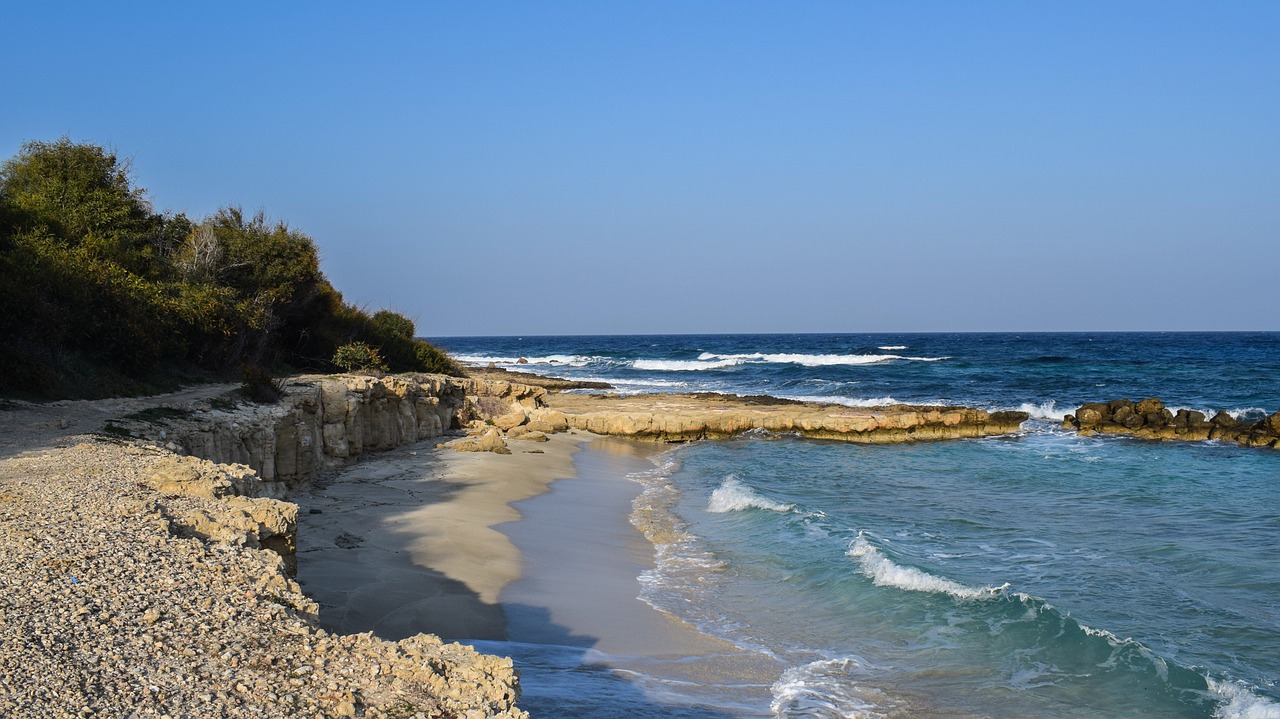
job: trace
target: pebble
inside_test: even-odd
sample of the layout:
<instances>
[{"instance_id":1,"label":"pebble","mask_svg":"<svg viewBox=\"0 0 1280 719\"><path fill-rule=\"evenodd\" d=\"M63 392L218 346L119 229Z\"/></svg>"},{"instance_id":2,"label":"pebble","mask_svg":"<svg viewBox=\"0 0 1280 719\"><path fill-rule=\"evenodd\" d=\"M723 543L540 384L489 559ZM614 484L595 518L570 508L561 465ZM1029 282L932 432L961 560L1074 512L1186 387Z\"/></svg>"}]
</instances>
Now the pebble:
<instances>
[{"instance_id":1,"label":"pebble","mask_svg":"<svg viewBox=\"0 0 1280 719\"><path fill-rule=\"evenodd\" d=\"M390 643L368 635L336 635L317 627L316 606L285 573L279 556L270 551L177 536L168 510L218 501L160 495L141 481L150 465L173 454L163 448L69 435L57 427L97 428L116 402L122 415L146 406L147 399L26 405L0 411L0 646L0 718L23 719L82 717L282 719L298 717L475 716L528 719L509 699L519 694L516 676L497 659L425 634Z\"/></svg>"}]
</instances>

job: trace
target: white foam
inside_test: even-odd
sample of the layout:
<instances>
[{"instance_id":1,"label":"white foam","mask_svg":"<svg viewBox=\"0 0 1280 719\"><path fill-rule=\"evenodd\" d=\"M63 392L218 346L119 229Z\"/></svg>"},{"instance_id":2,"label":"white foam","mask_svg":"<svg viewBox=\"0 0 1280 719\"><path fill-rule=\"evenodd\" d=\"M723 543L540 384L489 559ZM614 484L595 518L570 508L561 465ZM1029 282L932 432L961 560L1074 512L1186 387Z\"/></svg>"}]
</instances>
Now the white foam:
<instances>
[{"instance_id":1,"label":"white foam","mask_svg":"<svg viewBox=\"0 0 1280 719\"><path fill-rule=\"evenodd\" d=\"M890 345L888 346L880 346L877 348L884 351L888 351L903 350L908 348L904 345Z\"/></svg>"},{"instance_id":2,"label":"white foam","mask_svg":"<svg viewBox=\"0 0 1280 719\"><path fill-rule=\"evenodd\" d=\"M852 407L863 408L889 406L901 403L890 396L871 398L856 398L834 395L784 395L780 398L805 402L827 404L837 404Z\"/></svg>"},{"instance_id":3,"label":"white foam","mask_svg":"<svg viewBox=\"0 0 1280 719\"><path fill-rule=\"evenodd\" d=\"M992 588L973 588L948 579L942 578L914 568L900 566L887 557L869 542L861 530L851 544L847 554L858 561L863 573L877 585L913 591L946 594L959 598L970 599L989 597L1008 588L1008 584Z\"/></svg>"},{"instance_id":4,"label":"white foam","mask_svg":"<svg viewBox=\"0 0 1280 719\"><path fill-rule=\"evenodd\" d=\"M885 699L881 691L860 686L855 680L866 672L861 663L851 657L820 661L787 669L771 687L772 694L771 711L776 719L872 719L886 716Z\"/></svg>"},{"instance_id":5,"label":"white foam","mask_svg":"<svg viewBox=\"0 0 1280 719\"><path fill-rule=\"evenodd\" d=\"M636 360L632 362L632 367L637 370L656 371L694 371L718 369L742 364L746 361L740 359L726 358L715 360Z\"/></svg>"},{"instance_id":6,"label":"white foam","mask_svg":"<svg viewBox=\"0 0 1280 719\"><path fill-rule=\"evenodd\" d=\"M598 377L583 377L582 380L606 382L621 388L624 387L650 387L673 388L682 388L690 386L687 382L677 380L655 379L625 379Z\"/></svg>"},{"instance_id":7,"label":"white foam","mask_svg":"<svg viewBox=\"0 0 1280 719\"><path fill-rule=\"evenodd\" d=\"M1234 408L1224 410L1228 415L1239 421L1254 421L1264 418L1268 413L1265 409L1258 407L1246 407L1242 408ZM1166 409L1176 414L1179 410L1197 411L1202 413L1209 420L1218 413L1218 410L1187 406L1171 406Z\"/></svg>"},{"instance_id":8,"label":"white foam","mask_svg":"<svg viewBox=\"0 0 1280 719\"><path fill-rule=\"evenodd\" d=\"M481 365L486 366L491 363L498 365L513 365L517 366L534 365L554 365L576 367L581 367L593 362L607 360L607 357L586 356L578 355L555 355L515 357L479 355L452 355L453 359L468 365ZM525 362L521 363L522 358Z\"/></svg>"},{"instance_id":9,"label":"white foam","mask_svg":"<svg viewBox=\"0 0 1280 719\"><path fill-rule=\"evenodd\" d=\"M1060 421L1064 420L1069 411L1057 408L1055 400L1051 400L1039 404L1029 403L1023 403L1018 408L1019 411L1026 412L1030 418Z\"/></svg>"},{"instance_id":10,"label":"white foam","mask_svg":"<svg viewBox=\"0 0 1280 719\"><path fill-rule=\"evenodd\" d=\"M707 509L713 513L725 513L753 508L777 512L790 512L795 505L778 503L768 499L740 481L733 475L729 475L710 496Z\"/></svg>"},{"instance_id":11,"label":"white foam","mask_svg":"<svg viewBox=\"0 0 1280 719\"><path fill-rule=\"evenodd\" d=\"M698 357L703 361L714 361L737 360L741 362L795 364L811 367L848 365L852 366L878 364L899 360L932 362L950 359L950 357L913 357L894 354L814 354L780 353L716 354L705 352Z\"/></svg>"},{"instance_id":12,"label":"white foam","mask_svg":"<svg viewBox=\"0 0 1280 719\"><path fill-rule=\"evenodd\" d=\"M1280 705L1271 700L1253 693L1241 684L1234 682L1217 681L1209 677L1207 682L1210 692L1220 702L1213 715L1218 719L1280 719Z\"/></svg>"}]
</instances>

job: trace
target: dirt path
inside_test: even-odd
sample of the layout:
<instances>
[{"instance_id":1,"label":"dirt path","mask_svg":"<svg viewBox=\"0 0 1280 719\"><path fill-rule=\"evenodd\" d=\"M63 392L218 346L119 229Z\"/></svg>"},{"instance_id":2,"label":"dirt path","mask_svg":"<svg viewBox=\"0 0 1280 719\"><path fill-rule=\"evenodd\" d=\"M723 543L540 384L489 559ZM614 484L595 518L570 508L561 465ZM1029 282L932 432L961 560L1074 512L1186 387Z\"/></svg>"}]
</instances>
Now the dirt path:
<instances>
[{"instance_id":1,"label":"dirt path","mask_svg":"<svg viewBox=\"0 0 1280 719\"><path fill-rule=\"evenodd\" d=\"M172 405L179 406L195 401L206 400L233 391L239 385L227 383L192 386L176 392L146 397L112 398L100 400L67 400L45 403L0 400L0 457L7 457L28 451L66 447L92 439L91 435L102 430L105 421L150 408Z\"/></svg>"}]
</instances>

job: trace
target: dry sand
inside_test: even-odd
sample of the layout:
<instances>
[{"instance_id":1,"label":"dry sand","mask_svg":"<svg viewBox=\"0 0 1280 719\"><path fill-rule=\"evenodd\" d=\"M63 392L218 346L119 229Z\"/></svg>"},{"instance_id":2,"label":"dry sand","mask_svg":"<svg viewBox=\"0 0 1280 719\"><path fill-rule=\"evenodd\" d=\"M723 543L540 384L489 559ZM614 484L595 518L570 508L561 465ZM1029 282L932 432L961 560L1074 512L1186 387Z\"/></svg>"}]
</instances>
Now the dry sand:
<instances>
[{"instance_id":1,"label":"dry sand","mask_svg":"<svg viewBox=\"0 0 1280 719\"><path fill-rule=\"evenodd\" d=\"M372 456L334 477L314 482L311 491L293 499L299 504L298 577L304 591L321 605L320 624L339 633L371 631L385 639L406 637L420 632L435 633L446 639L505 640L506 623L498 599L502 588L521 574L521 553L495 526L521 517L510 504L543 493L554 480L573 475L572 456L588 435L568 432L552 436L548 442L511 441L512 454L468 453L437 449L427 443Z\"/></svg>"},{"instance_id":2,"label":"dry sand","mask_svg":"<svg viewBox=\"0 0 1280 719\"><path fill-rule=\"evenodd\" d=\"M340 633L371 631L383 639L397 639L425 631L449 640L481 643L484 652L519 655L540 646L613 677L626 676L638 682L690 682L754 705L768 704L768 688L781 669L773 660L706 635L640 601L639 574L653 566L653 547L630 523L631 502L643 488L625 475L654 467L649 458L663 446L575 432L552 435L549 442L510 441L511 455L455 452L422 445L373 456L314 487L299 503L298 576L303 590L320 604L321 625ZM564 674L521 666L528 709L536 709L541 694L553 693ZM630 702L649 702L642 687L626 690Z\"/></svg>"}]
</instances>

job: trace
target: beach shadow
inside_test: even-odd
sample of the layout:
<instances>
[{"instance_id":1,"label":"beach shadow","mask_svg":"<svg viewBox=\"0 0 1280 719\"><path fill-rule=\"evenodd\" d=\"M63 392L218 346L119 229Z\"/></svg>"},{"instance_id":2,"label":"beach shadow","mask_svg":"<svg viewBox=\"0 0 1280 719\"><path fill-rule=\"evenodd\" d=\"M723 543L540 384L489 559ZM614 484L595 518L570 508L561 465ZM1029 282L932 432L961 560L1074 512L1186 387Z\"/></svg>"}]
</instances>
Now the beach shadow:
<instances>
[{"instance_id":1,"label":"beach shadow","mask_svg":"<svg viewBox=\"0 0 1280 719\"><path fill-rule=\"evenodd\" d=\"M506 640L505 619L500 604L485 601L466 584L415 560L417 534L406 515L412 511L452 501L467 486L441 478L440 461L420 445L382 454L350 467L337 476L314 483L308 492L293 499L299 504L297 551L298 581L304 592L318 603L320 625L327 630L345 634L370 632L383 639L394 641L429 631L451 641L460 638Z\"/></svg>"},{"instance_id":2,"label":"beach shadow","mask_svg":"<svg viewBox=\"0 0 1280 719\"><path fill-rule=\"evenodd\" d=\"M537 718L676 717L682 719L728 719L735 715L719 709L659 700L652 692L664 693L661 680L610 665L599 650L601 638L573 631L553 620L550 608L518 600L504 603L490 598L423 561L423 535L465 542L445 525L423 522L425 516L448 521L438 513L472 486L446 479L445 465L430 449L415 455L413 446L373 457L320 484L310 496L299 497L298 580L306 594L319 603L321 627L339 633L371 632L383 640L396 641L422 632L470 645L485 653L512 657L521 676L523 694L518 706ZM560 584L554 592L577 590Z\"/></svg>"}]
</instances>

